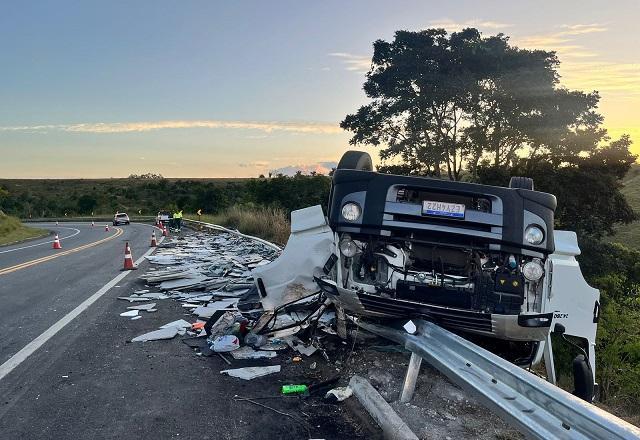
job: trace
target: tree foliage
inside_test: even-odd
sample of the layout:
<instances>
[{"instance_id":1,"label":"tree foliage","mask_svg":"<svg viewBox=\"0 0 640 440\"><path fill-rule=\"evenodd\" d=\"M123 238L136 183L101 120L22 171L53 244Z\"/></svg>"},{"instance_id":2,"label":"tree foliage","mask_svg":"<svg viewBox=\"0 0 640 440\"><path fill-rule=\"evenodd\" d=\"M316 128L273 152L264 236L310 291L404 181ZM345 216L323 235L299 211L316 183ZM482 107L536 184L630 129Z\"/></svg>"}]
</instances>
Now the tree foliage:
<instances>
[{"instance_id":1,"label":"tree foliage","mask_svg":"<svg viewBox=\"0 0 640 440\"><path fill-rule=\"evenodd\" d=\"M464 174L465 169L473 174L481 160L487 160L495 166L511 166L524 152L531 157L576 155L594 148L606 133L598 127L603 119L595 110L599 98L597 94L566 90L558 86L558 60L554 52L521 49L510 45L505 35L482 37L477 29L469 28L450 35L443 29L430 29L417 32L397 31L393 42L375 41L371 67L364 85L364 91L371 101L343 119L341 127L352 132L351 144L367 144L381 147L380 156L383 160L401 161L401 165L387 165L382 171L393 170L398 166L411 174L444 176L458 181Z\"/></svg>"}]
</instances>

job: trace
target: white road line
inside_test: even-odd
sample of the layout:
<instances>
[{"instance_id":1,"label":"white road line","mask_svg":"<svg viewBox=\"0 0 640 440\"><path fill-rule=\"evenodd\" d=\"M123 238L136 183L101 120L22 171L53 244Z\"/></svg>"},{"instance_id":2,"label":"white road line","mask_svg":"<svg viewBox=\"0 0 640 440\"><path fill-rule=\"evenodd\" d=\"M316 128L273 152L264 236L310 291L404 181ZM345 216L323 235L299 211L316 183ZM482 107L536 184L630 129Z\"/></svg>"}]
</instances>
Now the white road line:
<instances>
[{"instance_id":1,"label":"white road line","mask_svg":"<svg viewBox=\"0 0 640 440\"><path fill-rule=\"evenodd\" d=\"M128 275L131 271L124 271L106 284L91 296L37 337L0 366L0 381L55 335L107 292L120 281ZM134 264L137 265L142 262L145 257L153 252L156 248L151 248L141 256ZM158 243L162 242L164 237L161 237Z\"/></svg>"},{"instance_id":2,"label":"white road line","mask_svg":"<svg viewBox=\"0 0 640 440\"><path fill-rule=\"evenodd\" d=\"M0 254L11 252L15 251L34 247L53 243L54 240L53 240L43 242L31 245L2 251L0 251ZM63 227L59 227L59 229L66 229L76 231L75 233L58 239L61 241L72 237L73 237L79 234L80 230L75 228Z\"/></svg>"}]
</instances>

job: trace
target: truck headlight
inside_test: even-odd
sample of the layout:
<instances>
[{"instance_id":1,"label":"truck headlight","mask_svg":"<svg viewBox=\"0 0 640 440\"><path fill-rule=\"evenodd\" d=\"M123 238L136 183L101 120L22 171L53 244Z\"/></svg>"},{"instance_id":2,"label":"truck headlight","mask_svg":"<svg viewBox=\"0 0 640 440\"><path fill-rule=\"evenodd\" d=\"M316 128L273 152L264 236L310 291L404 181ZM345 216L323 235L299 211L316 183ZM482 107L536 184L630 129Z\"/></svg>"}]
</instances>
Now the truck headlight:
<instances>
[{"instance_id":1,"label":"truck headlight","mask_svg":"<svg viewBox=\"0 0 640 440\"><path fill-rule=\"evenodd\" d=\"M543 230L539 227L535 225L531 225L526 228L525 233L525 240L530 244L534 245L538 245L542 243L544 239L544 234Z\"/></svg>"},{"instance_id":2,"label":"truck headlight","mask_svg":"<svg viewBox=\"0 0 640 440\"><path fill-rule=\"evenodd\" d=\"M340 252L346 257L350 258L356 255L358 248L355 242L349 238L344 238L346 239L341 240L339 246Z\"/></svg>"},{"instance_id":3,"label":"truck headlight","mask_svg":"<svg viewBox=\"0 0 640 440\"><path fill-rule=\"evenodd\" d=\"M357 203L349 202L344 204L341 211L343 218L350 222L354 222L358 220L362 212L361 207Z\"/></svg>"},{"instance_id":4,"label":"truck headlight","mask_svg":"<svg viewBox=\"0 0 640 440\"><path fill-rule=\"evenodd\" d=\"M537 281L541 279L543 275L544 270L539 260L532 260L532 261L525 263L522 269L523 276L530 281Z\"/></svg>"}]
</instances>

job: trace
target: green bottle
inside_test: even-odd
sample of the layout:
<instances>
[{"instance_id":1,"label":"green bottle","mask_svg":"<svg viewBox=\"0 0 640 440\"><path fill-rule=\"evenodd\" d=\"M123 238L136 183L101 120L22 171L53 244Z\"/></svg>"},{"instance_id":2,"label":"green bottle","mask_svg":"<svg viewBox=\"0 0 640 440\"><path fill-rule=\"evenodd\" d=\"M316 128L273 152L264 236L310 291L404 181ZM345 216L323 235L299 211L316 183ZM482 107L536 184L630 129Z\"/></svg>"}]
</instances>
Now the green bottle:
<instances>
[{"instance_id":1,"label":"green bottle","mask_svg":"<svg viewBox=\"0 0 640 440\"><path fill-rule=\"evenodd\" d=\"M282 394L298 394L305 393L309 390L308 389L307 385L283 385L282 388Z\"/></svg>"}]
</instances>

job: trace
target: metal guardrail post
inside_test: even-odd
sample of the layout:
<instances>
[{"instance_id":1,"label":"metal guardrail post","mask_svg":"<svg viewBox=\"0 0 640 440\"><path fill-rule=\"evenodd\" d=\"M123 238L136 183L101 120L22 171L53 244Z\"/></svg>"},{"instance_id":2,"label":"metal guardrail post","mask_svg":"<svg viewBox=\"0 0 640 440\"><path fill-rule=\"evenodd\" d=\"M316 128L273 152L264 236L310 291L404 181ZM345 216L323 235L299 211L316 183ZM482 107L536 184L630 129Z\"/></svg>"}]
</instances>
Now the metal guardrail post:
<instances>
[{"instance_id":1,"label":"metal guardrail post","mask_svg":"<svg viewBox=\"0 0 640 440\"><path fill-rule=\"evenodd\" d=\"M413 335L397 329L357 320L358 325L366 330L402 344L405 348L421 357L462 388L476 396L481 403L529 438L542 440L557 439L600 439L604 440L640 439L640 429L609 413L574 396L527 371L464 339L430 322L413 320L418 327L418 333Z\"/></svg>"},{"instance_id":2,"label":"metal guardrail post","mask_svg":"<svg viewBox=\"0 0 640 440\"><path fill-rule=\"evenodd\" d=\"M406 372L400 399L401 403L406 403L411 401L413 397L416 385L418 375L420 370L422 359L420 356L413 352L411 355L409 364Z\"/></svg>"}]
</instances>

